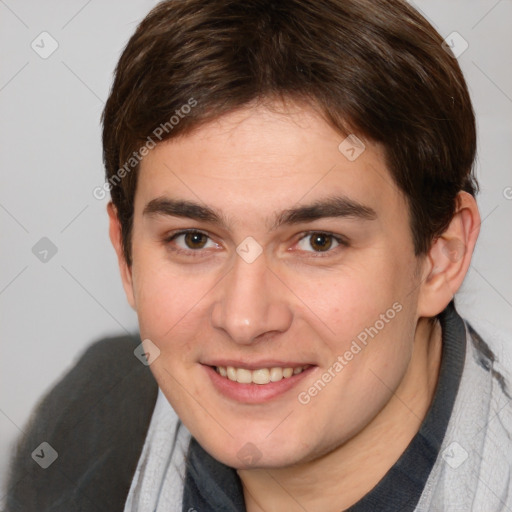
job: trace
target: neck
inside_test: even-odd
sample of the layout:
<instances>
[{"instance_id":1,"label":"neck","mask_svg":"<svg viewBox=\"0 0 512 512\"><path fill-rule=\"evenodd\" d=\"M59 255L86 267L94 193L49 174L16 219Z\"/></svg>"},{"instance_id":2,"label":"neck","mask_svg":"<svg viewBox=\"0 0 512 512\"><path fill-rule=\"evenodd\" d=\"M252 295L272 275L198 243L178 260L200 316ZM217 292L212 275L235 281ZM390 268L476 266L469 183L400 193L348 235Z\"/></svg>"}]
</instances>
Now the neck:
<instances>
[{"instance_id":1,"label":"neck","mask_svg":"<svg viewBox=\"0 0 512 512\"><path fill-rule=\"evenodd\" d=\"M355 504L380 481L402 454L418 431L428 411L434 395L438 378L442 347L441 328L437 321L433 326L421 318L416 329L413 352L408 369L397 390L381 412L357 435L331 452L315 460L288 468L244 470L238 471L243 486L247 512L277 512L285 509L291 512L302 512L306 510L322 510L327 512L343 510Z\"/></svg>"}]
</instances>

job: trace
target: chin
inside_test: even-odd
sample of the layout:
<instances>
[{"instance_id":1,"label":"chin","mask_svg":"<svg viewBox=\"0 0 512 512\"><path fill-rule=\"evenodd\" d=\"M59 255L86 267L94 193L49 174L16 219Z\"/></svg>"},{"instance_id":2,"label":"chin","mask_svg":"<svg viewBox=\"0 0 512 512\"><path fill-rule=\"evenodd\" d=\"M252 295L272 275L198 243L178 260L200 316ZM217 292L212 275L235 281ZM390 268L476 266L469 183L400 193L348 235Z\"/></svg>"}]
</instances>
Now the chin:
<instances>
[{"instance_id":1,"label":"chin","mask_svg":"<svg viewBox=\"0 0 512 512\"><path fill-rule=\"evenodd\" d=\"M311 452L313 448L305 448L303 443L297 441L298 437L294 438L290 435L283 436L286 440L281 438L271 439L265 439L269 432L268 430L263 434L259 432L253 436L246 434L237 438L232 438L219 442L213 442L208 436L208 432L205 432L205 437L200 436L194 436L206 451L217 460L230 467L241 470L248 469L276 469L294 465L313 457Z\"/></svg>"}]
</instances>

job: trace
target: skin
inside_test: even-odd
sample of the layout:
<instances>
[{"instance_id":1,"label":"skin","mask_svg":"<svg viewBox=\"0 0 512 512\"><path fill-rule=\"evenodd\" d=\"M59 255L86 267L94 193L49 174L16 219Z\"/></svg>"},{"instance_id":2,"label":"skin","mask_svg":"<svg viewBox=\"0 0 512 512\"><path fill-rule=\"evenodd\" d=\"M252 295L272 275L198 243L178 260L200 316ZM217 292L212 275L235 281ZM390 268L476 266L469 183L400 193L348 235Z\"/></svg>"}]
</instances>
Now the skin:
<instances>
[{"instance_id":1,"label":"skin","mask_svg":"<svg viewBox=\"0 0 512 512\"><path fill-rule=\"evenodd\" d=\"M138 314L141 338L151 340L161 352L150 367L165 395L191 433L212 456L237 470L243 484L247 511L310 510L338 511L349 507L371 490L399 457L422 424L435 391L441 355L441 330L439 324L426 321L444 309L465 278L481 222L475 201L468 193L459 193L457 211L447 231L433 243L430 252L418 259L414 254L407 204L385 166L382 147L365 140L366 150L352 163L337 148L344 138L307 105L274 103L271 110L262 105L247 107L224 116L187 135L157 145L142 161L135 199L131 267L125 263L121 245L121 231L114 206L109 205L110 235L116 249L127 299ZM240 403L217 392L201 364L221 358L250 362L269 358L316 365L293 389L263 404ZM375 210L376 218L326 217L271 229L281 211L319 201L340 194ZM298 393L306 391L346 352L357 335L374 324L395 303L401 304L401 311L305 406L298 401ZM224 217L224 224L143 211L150 201L161 197L192 201L211 208ZM253 263L247 263L235 250L247 236L253 237L264 251ZM211 238L200 238L203 248L190 248L184 235L169 242L169 236L182 229L199 229ZM339 245L328 236L320 246L307 234L313 231L343 236L349 245ZM258 449L252 465L242 461L236 454L250 442ZM449 252L455 246L465 250Z\"/></svg>"}]
</instances>

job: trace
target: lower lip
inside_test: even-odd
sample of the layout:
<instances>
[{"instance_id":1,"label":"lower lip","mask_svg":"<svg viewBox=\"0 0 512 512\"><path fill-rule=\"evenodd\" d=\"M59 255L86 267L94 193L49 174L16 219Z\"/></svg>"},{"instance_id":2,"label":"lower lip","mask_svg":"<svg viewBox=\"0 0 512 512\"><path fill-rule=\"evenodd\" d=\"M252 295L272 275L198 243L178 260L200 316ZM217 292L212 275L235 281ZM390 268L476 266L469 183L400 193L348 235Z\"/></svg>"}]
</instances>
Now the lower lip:
<instances>
[{"instance_id":1,"label":"lower lip","mask_svg":"<svg viewBox=\"0 0 512 512\"><path fill-rule=\"evenodd\" d=\"M283 378L277 382L270 382L267 384L254 384L256 383L245 384L232 381L225 377L220 376L215 369L207 365L203 365L213 384L217 391L223 395L231 399L242 403L253 404L266 403L286 393L296 386L317 367L312 366L301 372L288 378Z\"/></svg>"}]
</instances>

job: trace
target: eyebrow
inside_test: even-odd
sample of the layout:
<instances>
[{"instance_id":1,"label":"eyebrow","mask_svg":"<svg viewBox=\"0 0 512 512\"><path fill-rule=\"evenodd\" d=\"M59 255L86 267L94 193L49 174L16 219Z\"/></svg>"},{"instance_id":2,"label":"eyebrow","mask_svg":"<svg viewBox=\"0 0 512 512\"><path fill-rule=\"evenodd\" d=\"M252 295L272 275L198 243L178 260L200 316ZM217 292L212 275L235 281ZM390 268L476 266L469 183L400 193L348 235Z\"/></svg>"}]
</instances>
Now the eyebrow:
<instances>
[{"instance_id":1,"label":"eyebrow","mask_svg":"<svg viewBox=\"0 0 512 512\"><path fill-rule=\"evenodd\" d=\"M272 231L283 225L292 225L310 222L324 218L349 218L363 220L374 220L378 217L376 211L370 207L362 204L345 196L333 196L313 202L312 204L295 207L284 210L277 215L274 223L270 229ZM159 215L181 217L220 225L224 227L228 225L227 219L219 212L211 208L189 200L180 200L163 197L159 197L147 202L142 214L147 216Z\"/></svg>"},{"instance_id":2,"label":"eyebrow","mask_svg":"<svg viewBox=\"0 0 512 512\"><path fill-rule=\"evenodd\" d=\"M362 220L374 220L378 217L376 211L372 208L362 204L345 196L334 196L319 200L309 205L301 206L285 210L279 214L272 229L276 229L283 224L290 225L313 221L324 218L350 218Z\"/></svg>"}]
</instances>

